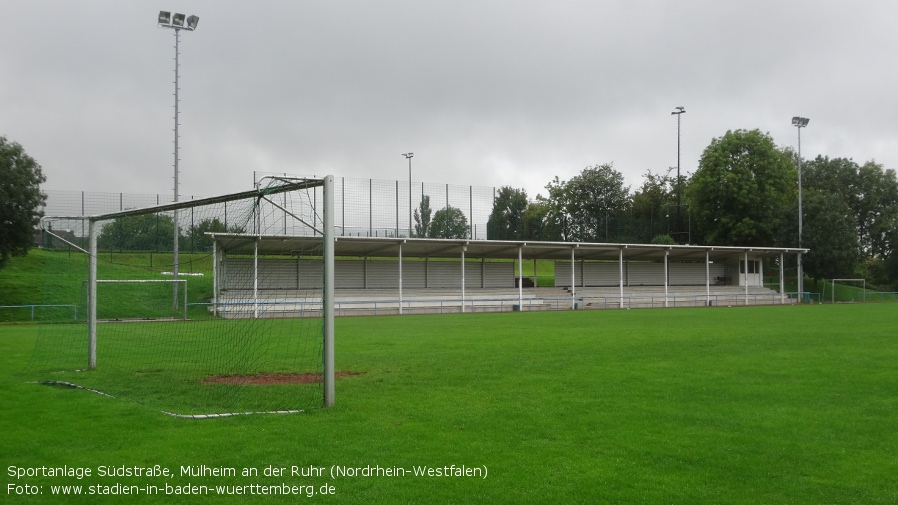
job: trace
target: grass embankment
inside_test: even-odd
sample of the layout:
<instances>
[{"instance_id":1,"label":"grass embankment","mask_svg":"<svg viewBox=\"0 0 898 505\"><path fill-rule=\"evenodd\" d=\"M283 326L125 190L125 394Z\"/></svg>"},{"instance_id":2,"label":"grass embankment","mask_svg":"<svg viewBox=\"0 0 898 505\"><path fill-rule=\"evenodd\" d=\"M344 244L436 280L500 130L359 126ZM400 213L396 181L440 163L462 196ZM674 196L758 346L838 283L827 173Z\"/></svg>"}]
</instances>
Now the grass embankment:
<instances>
[{"instance_id":1,"label":"grass embankment","mask_svg":"<svg viewBox=\"0 0 898 505\"><path fill-rule=\"evenodd\" d=\"M59 322L84 319L88 271L88 256L78 251L55 251L33 248L27 256L12 258L6 267L0 270L0 306L41 305L65 305L65 307L37 308L34 313L34 320ZM168 317L173 315L171 310L172 288L170 283L150 285L101 285L98 295L98 309L111 317ZM98 279L138 279L171 280L171 276L162 273L171 271L172 255L161 253L133 253L105 252L98 255ZM188 301L194 303L208 302L211 298L213 286L211 257L206 254L181 253L181 273L200 273L202 276L182 276L188 282ZM0 322L19 321L30 321L32 312L30 308L0 310ZM191 317L206 317L207 311L202 307L192 307L189 313Z\"/></svg>"},{"instance_id":2,"label":"grass embankment","mask_svg":"<svg viewBox=\"0 0 898 505\"><path fill-rule=\"evenodd\" d=\"M315 497L329 503L698 503L733 504L779 503L890 504L898 501L898 376L893 372L898 353L894 329L898 304L763 307L347 318L337 320L337 369L366 373L337 381L337 407L302 415L237 417L202 421L175 420L147 408L85 392L27 384L14 374L26 361L39 326L0 326L0 432L4 467L70 466L95 468L91 478L8 478L6 483L39 485L43 496L15 496L16 503L133 503L134 496L49 497L52 484L111 485L117 483L142 485L295 484L333 485L336 495ZM464 466L488 469L488 477L330 477L331 465L391 468ZM177 477L96 477L99 465L169 467ZM258 477L180 477L181 465L259 469ZM179 497L141 496L141 503L223 503L218 495ZM238 503L295 502L296 498L246 496L227 499ZM290 466L327 468L323 476L290 477ZM268 465L288 468L285 477L264 476Z\"/></svg>"}]
</instances>

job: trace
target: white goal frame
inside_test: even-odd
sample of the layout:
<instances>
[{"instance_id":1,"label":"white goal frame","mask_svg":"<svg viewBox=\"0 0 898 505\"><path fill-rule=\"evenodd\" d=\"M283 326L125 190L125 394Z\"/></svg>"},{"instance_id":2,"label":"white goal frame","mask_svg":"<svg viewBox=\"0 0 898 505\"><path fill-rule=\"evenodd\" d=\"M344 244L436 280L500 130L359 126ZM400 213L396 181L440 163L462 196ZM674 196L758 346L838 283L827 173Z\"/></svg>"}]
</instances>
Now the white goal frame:
<instances>
[{"instance_id":1,"label":"white goal frame","mask_svg":"<svg viewBox=\"0 0 898 505\"><path fill-rule=\"evenodd\" d=\"M866 302L866 280L863 278L852 278L854 279L846 278L841 279L831 279L831 290L832 288L831 297L831 302L835 304L835 284L839 281L862 282L862 296L863 294L862 302Z\"/></svg>"},{"instance_id":2,"label":"white goal frame","mask_svg":"<svg viewBox=\"0 0 898 505\"><path fill-rule=\"evenodd\" d=\"M213 204L248 198L262 198L271 194L323 186L323 259L324 281L322 314L323 322L323 344L322 348L323 380L323 407L334 406L335 373L334 363L334 177L329 175L322 178L308 178L296 180L275 188L263 188L222 196L185 201L88 217L89 223L89 252L88 295L88 369L95 369L97 365L97 286L100 281L97 278L98 237L100 233L100 222L119 217L133 216L161 212L170 212L193 207ZM161 282L171 282L176 279L166 279Z\"/></svg>"}]
</instances>

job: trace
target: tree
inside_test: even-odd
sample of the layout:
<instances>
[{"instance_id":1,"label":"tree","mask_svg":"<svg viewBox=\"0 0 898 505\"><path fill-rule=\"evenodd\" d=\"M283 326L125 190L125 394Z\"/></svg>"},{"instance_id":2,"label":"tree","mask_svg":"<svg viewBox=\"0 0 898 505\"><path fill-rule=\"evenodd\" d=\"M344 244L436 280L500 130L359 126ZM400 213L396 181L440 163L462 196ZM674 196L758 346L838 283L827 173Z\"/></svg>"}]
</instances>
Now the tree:
<instances>
[{"instance_id":1,"label":"tree","mask_svg":"<svg viewBox=\"0 0 898 505\"><path fill-rule=\"evenodd\" d=\"M839 195L812 189L803 191L802 205L804 214L802 240L802 247L808 248L809 252L803 256L802 260L804 272L815 280L825 279L853 277L858 266L860 257L860 246L851 209ZM786 218L783 232L787 237L797 236L797 219ZM797 216L797 202L788 209L788 216Z\"/></svg>"},{"instance_id":2,"label":"tree","mask_svg":"<svg viewBox=\"0 0 898 505\"><path fill-rule=\"evenodd\" d=\"M551 205L546 198L541 195L537 195L536 200L529 203L522 216L523 226L523 234L521 238L526 240L547 241L557 241L561 240L561 232L550 216L552 210Z\"/></svg>"},{"instance_id":3,"label":"tree","mask_svg":"<svg viewBox=\"0 0 898 505\"><path fill-rule=\"evenodd\" d=\"M892 229L898 217L898 181L894 170L884 170L882 166L873 162L867 162L862 167L851 159L819 157L803 165L803 188L816 189L830 194L839 195L851 209L856 225L859 240L867 257L888 257L898 245L894 242Z\"/></svg>"},{"instance_id":4,"label":"tree","mask_svg":"<svg viewBox=\"0 0 898 505\"><path fill-rule=\"evenodd\" d=\"M670 235L666 234L657 235L653 237L650 243L657 245L677 245L677 242Z\"/></svg>"},{"instance_id":5,"label":"tree","mask_svg":"<svg viewBox=\"0 0 898 505\"><path fill-rule=\"evenodd\" d=\"M654 174L649 170L643 175L644 179L643 185L635 191L632 198L632 202L634 217L647 218L656 217L664 212L664 208L669 205L676 202L675 186L676 182L675 177L671 176L672 170L669 168L666 174Z\"/></svg>"},{"instance_id":6,"label":"tree","mask_svg":"<svg viewBox=\"0 0 898 505\"><path fill-rule=\"evenodd\" d=\"M423 238L428 236L428 229L430 225L432 209L430 207L430 199L429 195L422 195L422 199L418 208L414 210L415 230L415 236Z\"/></svg>"},{"instance_id":7,"label":"tree","mask_svg":"<svg viewBox=\"0 0 898 505\"><path fill-rule=\"evenodd\" d=\"M682 226L676 226L676 177L672 175L674 168L668 170L666 174L655 174L648 170L644 175L644 181L642 187L636 190L631 199L632 203L633 217L643 230L642 237L654 237L660 234L667 236L677 230L682 230ZM688 238L688 234L679 234L684 239ZM685 176L681 176L681 181L685 179Z\"/></svg>"},{"instance_id":8,"label":"tree","mask_svg":"<svg viewBox=\"0 0 898 505\"><path fill-rule=\"evenodd\" d=\"M624 186L624 175L614 169L610 163L585 168L580 174L565 183L557 177L545 187L549 192L548 200L551 210L549 215L552 222L561 232L561 239L568 241L583 241L608 240L610 231L609 223L611 219L626 211L630 205L629 187Z\"/></svg>"},{"instance_id":9,"label":"tree","mask_svg":"<svg viewBox=\"0 0 898 505\"><path fill-rule=\"evenodd\" d=\"M0 268L4 267L11 256L25 256L34 241L34 231L43 215L42 208L46 201L46 195L40 191L40 184L46 181L39 164L25 152L20 144L8 141L6 137L0 136Z\"/></svg>"},{"instance_id":10,"label":"tree","mask_svg":"<svg viewBox=\"0 0 898 505\"><path fill-rule=\"evenodd\" d=\"M898 290L898 254L893 253L884 261L886 274L891 281L893 290Z\"/></svg>"},{"instance_id":11,"label":"tree","mask_svg":"<svg viewBox=\"0 0 898 505\"><path fill-rule=\"evenodd\" d=\"M503 186L499 190L494 202L493 208L487 223L487 238L491 240L516 240L522 238L524 233L523 225L524 213L528 206L528 200L526 191L522 189L515 189L508 186Z\"/></svg>"},{"instance_id":12,"label":"tree","mask_svg":"<svg viewBox=\"0 0 898 505\"><path fill-rule=\"evenodd\" d=\"M428 231L429 238L445 238L449 239L454 238L467 238L469 230L466 217L462 211L454 207L449 206L436 211Z\"/></svg>"},{"instance_id":13,"label":"tree","mask_svg":"<svg viewBox=\"0 0 898 505\"><path fill-rule=\"evenodd\" d=\"M860 241L865 250L872 257L887 257L893 254L898 246L893 240L893 232L895 224L898 219L898 180L894 169L883 170L882 165L872 162L868 162L861 166L858 174L860 180L859 184L862 196L860 203L857 209L857 219L860 231Z\"/></svg>"},{"instance_id":14,"label":"tree","mask_svg":"<svg viewBox=\"0 0 898 505\"><path fill-rule=\"evenodd\" d=\"M217 218L203 220L199 223L188 228L185 242L179 242L180 246L179 249L184 249L188 248L195 251L210 251L212 247L212 239L205 233L244 233L244 229L238 226L233 226L229 228Z\"/></svg>"},{"instance_id":15,"label":"tree","mask_svg":"<svg viewBox=\"0 0 898 505\"><path fill-rule=\"evenodd\" d=\"M781 235L779 227L797 192L797 172L788 153L778 150L770 136L756 129L749 131L744 130L728 131L723 137L713 139L700 158L699 167L688 184L685 193L692 221L693 233L700 243L709 245L744 246L776 244Z\"/></svg>"},{"instance_id":16,"label":"tree","mask_svg":"<svg viewBox=\"0 0 898 505\"><path fill-rule=\"evenodd\" d=\"M146 214L142 215L116 218L112 221L103 225L97 240L99 248L109 250L136 250L141 251L164 250L171 250L173 243L174 225L173 220L170 216L161 214Z\"/></svg>"}]
</instances>

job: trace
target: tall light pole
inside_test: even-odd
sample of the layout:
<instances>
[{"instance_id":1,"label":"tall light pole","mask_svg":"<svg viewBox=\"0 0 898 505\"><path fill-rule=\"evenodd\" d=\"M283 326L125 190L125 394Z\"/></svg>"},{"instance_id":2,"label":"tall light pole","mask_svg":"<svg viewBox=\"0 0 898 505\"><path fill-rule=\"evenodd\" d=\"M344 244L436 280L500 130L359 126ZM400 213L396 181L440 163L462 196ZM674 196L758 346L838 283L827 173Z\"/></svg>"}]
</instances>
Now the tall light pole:
<instances>
[{"instance_id":1,"label":"tall light pole","mask_svg":"<svg viewBox=\"0 0 898 505\"><path fill-rule=\"evenodd\" d=\"M411 159L414 155L414 153L410 152L401 154L408 160L409 168L409 238L412 234L412 164Z\"/></svg>"},{"instance_id":2,"label":"tall light pole","mask_svg":"<svg viewBox=\"0 0 898 505\"><path fill-rule=\"evenodd\" d=\"M802 184L801 151L801 128L806 127L809 122L808 118L796 116L792 118L792 125L797 127L798 133L798 220L799 227L798 240L798 245L800 249L802 245L803 223L802 198ZM799 258L798 269L798 291L800 297L803 290L803 267Z\"/></svg>"},{"instance_id":3,"label":"tall light pole","mask_svg":"<svg viewBox=\"0 0 898 505\"><path fill-rule=\"evenodd\" d=\"M676 193L677 208L675 229L674 231L678 236L681 220L681 195L680 172L680 135L681 115L686 112L683 106L677 106L675 111L671 112L671 115L677 115L677 177L676 181L677 189L676 187L677 195Z\"/></svg>"},{"instance_id":4,"label":"tall light pole","mask_svg":"<svg viewBox=\"0 0 898 505\"><path fill-rule=\"evenodd\" d=\"M174 29L175 39L175 59L174 106L174 202L179 202L179 34L182 29L189 31L194 31L200 19L195 15L187 16L176 12L173 17L171 12L160 10L157 23L159 27ZM179 232L178 211L174 211L173 218L173 280L178 281L179 263ZM173 307L178 308L178 284L176 281L173 285Z\"/></svg>"}]
</instances>

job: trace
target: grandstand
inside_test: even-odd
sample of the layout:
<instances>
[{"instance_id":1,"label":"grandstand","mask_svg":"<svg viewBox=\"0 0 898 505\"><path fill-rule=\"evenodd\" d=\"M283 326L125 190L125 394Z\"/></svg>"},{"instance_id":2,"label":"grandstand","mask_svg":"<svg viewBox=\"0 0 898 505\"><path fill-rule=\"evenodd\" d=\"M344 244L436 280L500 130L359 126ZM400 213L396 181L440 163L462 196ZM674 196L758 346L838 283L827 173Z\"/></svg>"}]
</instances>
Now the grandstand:
<instances>
[{"instance_id":1,"label":"grandstand","mask_svg":"<svg viewBox=\"0 0 898 505\"><path fill-rule=\"evenodd\" d=\"M795 299L785 294L783 265L786 254L799 257L807 249L722 247L662 245L357 237L335 238L335 315L383 315L388 314L712 306L723 306L794 303ZM320 302L305 293L321 289L321 258L303 256L294 252L308 250L309 237L261 236L219 233L211 235L215 242L215 311L226 317L247 317L250 313L264 317L319 316ZM555 264L554 287L537 287L535 260L553 260ZM764 287L762 273L767 263L780 270L779 290ZM525 270L528 261L535 261L533 270Z\"/></svg>"}]
</instances>

